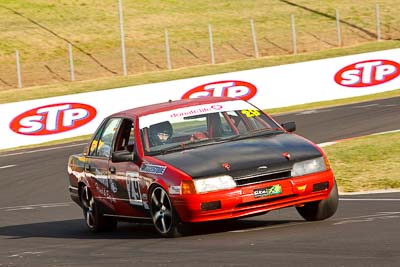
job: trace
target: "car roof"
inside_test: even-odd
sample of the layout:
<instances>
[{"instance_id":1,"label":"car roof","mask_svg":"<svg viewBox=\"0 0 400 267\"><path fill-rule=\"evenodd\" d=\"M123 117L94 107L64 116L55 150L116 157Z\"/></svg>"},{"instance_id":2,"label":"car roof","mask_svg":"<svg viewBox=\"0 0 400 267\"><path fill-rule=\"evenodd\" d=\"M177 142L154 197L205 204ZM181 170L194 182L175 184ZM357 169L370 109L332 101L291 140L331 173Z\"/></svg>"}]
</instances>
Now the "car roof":
<instances>
[{"instance_id":1,"label":"car roof","mask_svg":"<svg viewBox=\"0 0 400 267\"><path fill-rule=\"evenodd\" d=\"M120 116L126 116L126 115L134 117L138 117L160 112L177 109L178 108L188 107L193 106L205 104L210 104L220 102L224 102L236 100L240 100L238 98L224 97L198 97L200 98L188 99L183 99L179 100L171 101L155 104L148 105L126 110L111 115L111 117Z\"/></svg>"}]
</instances>

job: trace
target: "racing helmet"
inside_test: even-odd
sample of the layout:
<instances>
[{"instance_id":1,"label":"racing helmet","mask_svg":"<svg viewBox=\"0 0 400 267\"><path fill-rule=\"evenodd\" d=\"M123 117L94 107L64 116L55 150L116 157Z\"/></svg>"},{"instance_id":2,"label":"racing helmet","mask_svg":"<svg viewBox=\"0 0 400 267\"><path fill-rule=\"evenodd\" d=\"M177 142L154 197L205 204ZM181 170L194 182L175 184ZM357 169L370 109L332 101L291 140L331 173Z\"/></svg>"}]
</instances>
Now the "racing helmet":
<instances>
[{"instance_id":1,"label":"racing helmet","mask_svg":"<svg viewBox=\"0 0 400 267\"><path fill-rule=\"evenodd\" d=\"M163 121L165 122L158 123L150 126L149 131L149 133L150 141L153 146L160 145L165 143L169 140L172 135L173 130L172 127L171 123L168 121Z\"/></svg>"}]
</instances>

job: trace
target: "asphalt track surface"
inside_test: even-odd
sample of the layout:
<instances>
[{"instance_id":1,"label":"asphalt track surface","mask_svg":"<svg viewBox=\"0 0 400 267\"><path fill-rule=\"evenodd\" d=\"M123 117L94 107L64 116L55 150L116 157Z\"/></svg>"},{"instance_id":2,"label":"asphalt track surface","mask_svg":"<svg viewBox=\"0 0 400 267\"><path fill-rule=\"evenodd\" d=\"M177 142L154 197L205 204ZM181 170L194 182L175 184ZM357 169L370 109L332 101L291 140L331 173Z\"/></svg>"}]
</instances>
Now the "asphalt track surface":
<instances>
[{"instance_id":1,"label":"asphalt track surface","mask_svg":"<svg viewBox=\"0 0 400 267\"><path fill-rule=\"evenodd\" d=\"M84 225L82 211L70 200L67 188L66 162L70 154L81 152L84 145L76 143L25 151L0 152L0 266L225 266L400 266L400 192L378 194L341 195L337 213L332 218L318 222L306 222L299 216L294 208L288 208L259 216L240 220L198 224L193 225L192 234L181 238L165 239L159 237L151 225L122 223L114 233L90 234ZM369 134L400 129L400 96L395 98L344 106L287 114L274 117L280 122L295 120L298 126L298 133L318 143L327 142Z\"/></svg>"}]
</instances>

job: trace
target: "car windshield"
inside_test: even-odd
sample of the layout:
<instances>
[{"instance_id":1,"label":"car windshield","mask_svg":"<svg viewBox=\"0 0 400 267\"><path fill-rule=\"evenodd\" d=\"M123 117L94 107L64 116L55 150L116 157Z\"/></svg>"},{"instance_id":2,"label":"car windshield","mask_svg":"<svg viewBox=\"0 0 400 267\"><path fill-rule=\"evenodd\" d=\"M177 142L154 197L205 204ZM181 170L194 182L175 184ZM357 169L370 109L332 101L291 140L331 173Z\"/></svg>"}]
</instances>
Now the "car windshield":
<instances>
[{"instance_id":1,"label":"car windshield","mask_svg":"<svg viewBox=\"0 0 400 267\"><path fill-rule=\"evenodd\" d=\"M173 151L195 146L212 144L218 142L261 135L265 133L272 133L276 130L281 131L281 128L271 119L260 110L247 102L240 100L233 100L231 101L198 105L147 115L139 118L139 123L143 148L146 155L151 155Z\"/></svg>"}]
</instances>

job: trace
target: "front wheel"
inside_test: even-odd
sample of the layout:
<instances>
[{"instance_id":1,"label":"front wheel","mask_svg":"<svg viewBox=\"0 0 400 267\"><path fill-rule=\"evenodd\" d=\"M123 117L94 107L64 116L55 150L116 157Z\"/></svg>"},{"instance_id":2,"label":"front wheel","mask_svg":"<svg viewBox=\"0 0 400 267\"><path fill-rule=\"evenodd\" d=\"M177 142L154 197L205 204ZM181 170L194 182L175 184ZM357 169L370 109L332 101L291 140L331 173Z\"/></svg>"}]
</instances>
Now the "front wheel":
<instances>
[{"instance_id":1,"label":"front wheel","mask_svg":"<svg viewBox=\"0 0 400 267\"><path fill-rule=\"evenodd\" d=\"M159 234L164 237L178 237L182 235L182 226L179 221L177 214L171 203L171 201L166 191L162 187L158 186L152 190L151 195L151 214L154 226Z\"/></svg>"},{"instance_id":2,"label":"front wheel","mask_svg":"<svg viewBox=\"0 0 400 267\"><path fill-rule=\"evenodd\" d=\"M334 215L337 209L338 205L338 191L337 186L335 181L332 189L327 199L319 201L308 203L301 207L296 207L298 212L305 220L310 221L317 221L326 219Z\"/></svg>"},{"instance_id":3,"label":"front wheel","mask_svg":"<svg viewBox=\"0 0 400 267\"><path fill-rule=\"evenodd\" d=\"M110 231L114 230L117 226L117 222L114 218L108 217L103 216L98 206L98 204L94 198L92 193L88 186L84 185L81 189L80 194L85 222L87 226L91 232L99 232Z\"/></svg>"}]
</instances>

